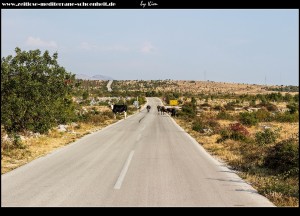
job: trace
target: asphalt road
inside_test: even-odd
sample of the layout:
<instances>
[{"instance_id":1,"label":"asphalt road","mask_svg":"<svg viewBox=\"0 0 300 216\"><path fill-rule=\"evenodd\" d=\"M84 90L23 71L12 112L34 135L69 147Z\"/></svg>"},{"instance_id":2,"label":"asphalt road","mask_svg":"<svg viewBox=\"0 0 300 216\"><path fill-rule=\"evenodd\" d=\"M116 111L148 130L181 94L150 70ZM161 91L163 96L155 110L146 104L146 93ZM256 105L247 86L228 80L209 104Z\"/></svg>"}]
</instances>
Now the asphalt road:
<instances>
[{"instance_id":1,"label":"asphalt road","mask_svg":"<svg viewBox=\"0 0 300 216\"><path fill-rule=\"evenodd\" d=\"M139 113L97 132L90 134L71 144L55 151L30 163L1 176L2 181L1 200L2 206L206 206L220 207L225 206L237 207L250 206L273 206L273 204L264 197L260 195L249 185L243 181L232 171L222 164L215 160L207 153L167 115L158 115L156 107L161 102L156 98L147 98L152 108L149 113L144 109Z\"/></svg>"},{"instance_id":2,"label":"asphalt road","mask_svg":"<svg viewBox=\"0 0 300 216\"><path fill-rule=\"evenodd\" d=\"M107 83L107 88L110 93L112 90L111 85L113 81L114 80L109 80L108 85Z\"/></svg>"}]
</instances>

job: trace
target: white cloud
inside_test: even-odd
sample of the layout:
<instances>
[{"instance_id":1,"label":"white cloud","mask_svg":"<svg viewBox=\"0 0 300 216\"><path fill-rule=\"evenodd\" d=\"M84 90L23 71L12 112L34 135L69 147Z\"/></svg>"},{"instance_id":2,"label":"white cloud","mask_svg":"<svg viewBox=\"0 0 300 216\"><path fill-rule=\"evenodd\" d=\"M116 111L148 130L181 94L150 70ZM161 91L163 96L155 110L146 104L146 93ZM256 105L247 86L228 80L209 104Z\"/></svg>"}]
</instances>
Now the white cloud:
<instances>
[{"instance_id":1,"label":"white cloud","mask_svg":"<svg viewBox=\"0 0 300 216\"><path fill-rule=\"evenodd\" d=\"M58 47L55 41L45 41L37 37L37 38L32 37L31 35L30 37L28 37L26 41L26 45L36 47L43 47L56 48Z\"/></svg>"},{"instance_id":2,"label":"white cloud","mask_svg":"<svg viewBox=\"0 0 300 216\"><path fill-rule=\"evenodd\" d=\"M156 48L149 42L145 42L141 48L141 52L147 54L153 52L153 50Z\"/></svg>"}]
</instances>

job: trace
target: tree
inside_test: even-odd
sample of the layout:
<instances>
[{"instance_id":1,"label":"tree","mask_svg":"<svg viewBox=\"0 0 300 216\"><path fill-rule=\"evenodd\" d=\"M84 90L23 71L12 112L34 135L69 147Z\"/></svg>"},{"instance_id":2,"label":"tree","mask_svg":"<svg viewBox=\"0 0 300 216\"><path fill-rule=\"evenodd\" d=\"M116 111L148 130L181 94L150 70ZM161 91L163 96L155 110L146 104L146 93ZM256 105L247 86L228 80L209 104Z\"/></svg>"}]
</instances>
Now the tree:
<instances>
[{"instance_id":1,"label":"tree","mask_svg":"<svg viewBox=\"0 0 300 216\"><path fill-rule=\"evenodd\" d=\"M54 53L52 58L47 50L42 54L40 50L23 51L19 48L15 49L16 54L14 57L10 55L1 59L1 123L8 132L19 132L24 130L28 130L41 133L46 132L53 126L58 123L65 123L76 117L74 111L75 107L72 101L71 94L75 76L68 72L62 67L57 64L58 53Z\"/></svg>"},{"instance_id":2,"label":"tree","mask_svg":"<svg viewBox=\"0 0 300 216\"><path fill-rule=\"evenodd\" d=\"M87 100L89 96L89 92L88 91L84 91L82 95L82 99L85 100Z\"/></svg>"}]
</instances>

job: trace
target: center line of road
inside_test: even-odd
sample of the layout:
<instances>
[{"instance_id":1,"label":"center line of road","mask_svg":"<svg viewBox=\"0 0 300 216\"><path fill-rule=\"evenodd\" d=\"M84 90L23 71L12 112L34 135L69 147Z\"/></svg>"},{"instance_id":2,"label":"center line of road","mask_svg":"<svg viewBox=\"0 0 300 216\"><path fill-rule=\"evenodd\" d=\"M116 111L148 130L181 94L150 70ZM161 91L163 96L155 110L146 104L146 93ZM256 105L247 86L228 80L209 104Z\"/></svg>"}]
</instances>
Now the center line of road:
<instances>
[{"instance_id":1,"label":"center line of road","mask_svg":"<svg viewBox=\"0 0 300 216\"><path fill-rule=\"evenodd\" d=\"M130 164L132 158L134 153L133 149L130 153L130 154L127 159L125 164L124 165L122 170L116 183L114 187L114 189L120 189L123 181L124 179Z\"/></svg>"}]
</instances>

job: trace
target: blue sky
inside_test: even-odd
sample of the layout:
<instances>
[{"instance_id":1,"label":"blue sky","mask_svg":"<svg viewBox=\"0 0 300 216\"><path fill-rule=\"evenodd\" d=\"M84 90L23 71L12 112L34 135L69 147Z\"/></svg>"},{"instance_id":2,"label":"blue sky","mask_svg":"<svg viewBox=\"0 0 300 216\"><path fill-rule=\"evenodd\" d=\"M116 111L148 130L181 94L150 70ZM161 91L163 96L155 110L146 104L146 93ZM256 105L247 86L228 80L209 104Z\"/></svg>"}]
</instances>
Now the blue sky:
<instances>
[{"instance_id":1,"label":"blue sky","mask_svg":"<svg viewBox=\"0 0 300 216\"><path fill-rule=\"evenodd\" d=\"M94 75L100 74L123 80L136 79L151 80L163 79L184 80L210 80L214 81L264 84L266 79L266 84L287 85L298 85L299 73L299 10L261 10L218 10L214 9L208 10L192 9L188 10L162 9L157 10L137 9L128 10L122 9L102 9L97 10L73 9L51 9L47 10L25 9L11 10L1 10L1 56L14 55L14 47L19 47L23 50L39 49L43 51L48 49L52 54L57 50L59 63L70 72L79 74Z\"/></svg>"}]
</instances>

